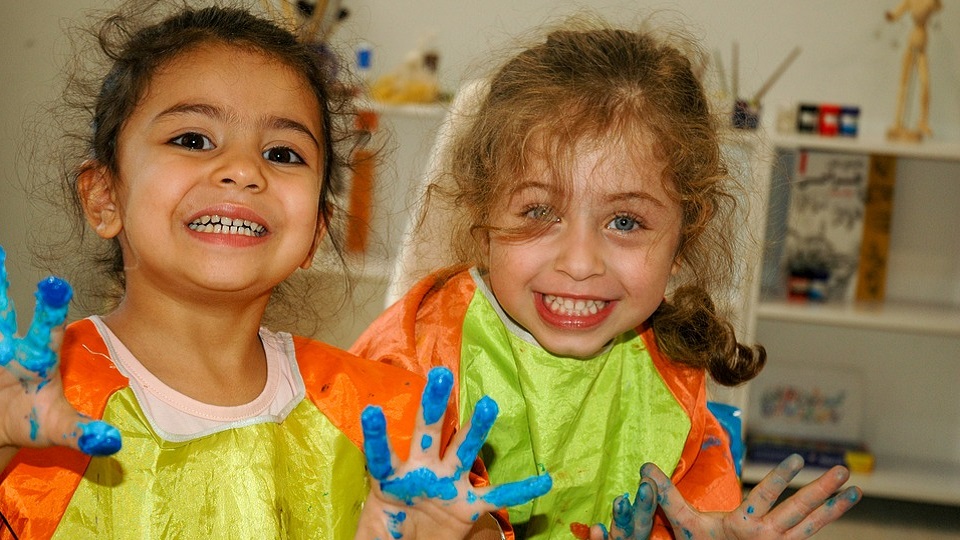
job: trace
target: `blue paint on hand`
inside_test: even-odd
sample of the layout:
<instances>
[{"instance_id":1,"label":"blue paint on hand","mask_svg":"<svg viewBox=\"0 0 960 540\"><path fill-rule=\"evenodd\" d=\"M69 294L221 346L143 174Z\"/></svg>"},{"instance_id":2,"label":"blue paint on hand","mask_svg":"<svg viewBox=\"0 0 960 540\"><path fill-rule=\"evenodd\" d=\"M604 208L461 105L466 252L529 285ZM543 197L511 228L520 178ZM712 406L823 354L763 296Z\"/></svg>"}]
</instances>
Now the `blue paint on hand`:
<instances>
[{"instance_id":1,"label":"blue paint on hand","mask_svg":"<svg viewBox=\"0 0 960 540\"><path fill-rule=\"evenodd\" d=\"M519 481L501 485L494 488L483 497L485 501L499 508L514 506L528 502L547 493L552 487L552 479L548 473L538 476L532 477Z\"/></svg>"},{"instance_id":2,"label":"blue paint on hand","mask_svg":"<svg viewBox=\"0 0 960 540\"><path fill-rule=\"evenodd\" d=\"M89 422L77 424L82 429L82 434L78 440L78 446L81 451L92 456L105 456L113 454L120 450L122 445L120 432L114 427L102 421L93 421Z\"/></svg>"},{"instance_id":3,"label":"blue paint on hand","mask_svg":"<svg viewBox=\"0 0 960 540\"><path fill-rule=\"evenodd\" d=\"M49 277L38 283L36 296L36 304L33 321L26 335L23 339L17 358L20 364L25 368L38 374L41 378L46 379L49 373L57 363L56 353L50 349L50 341L53 328L62 325L66 318L69 302L73 294L72 289L66 281L55 277Z\"/></svg>"},{"instance_id":4,"label":"blue paint on hand","mask_svg":"<svg viewBox=\"0 0 960 540\"><path fill-rule=\"evenodd\" d=\"M400 527L405 521L407 516L405 512L399 511L401 512L393 513L387 512L388 520L388 529L393 539L398 540L402 538L404 534L400 531Z\"/></svg>"},{"instance_id":5,"label":"blue paint on hand","mask_svg":"<svg viewBox=\"0 0 960 540\"><path fill-rule=\"evenodd\" d=\"M376 406L366 406L361 415L361 422L364 438L364 450L371 475L378 481L382 481L392 474L394 470L391 461L391 453L386 433L386 421L382 409Z\"/></svg>"},{"instance_id":6,"label":"blue paint on hand","mask_svg":"<svg viewBox=\"0 0 960 540\"><path fill-rule=\"evenodd\" d=\"M36 441L38 436L39 428L39 422L37 413L36 408L32 408L29 418L30 428L30 437L31 441Z\"/></svg>"},{"instance_id":7,"label":"blue paint on hand","mask_svg":"<svg viewBox=\"0 0 960 540\"><path fill-rule=\"evenodd\" d=\"M614 501L613 522L628 538L633 536L634 529L633 525L634 511L634 507L630 504L629 494L626 493Z\"/></svg>"},{"instance_id":8,"label":"blue paint on hand","mask_svg":"<svg viewBox=\"0 0 960 540\"><path fill-rule=\"evenodd\" d=\"M424 435L421 439L421 450L426 451L431 447L433 442L433 438L429 435Z\"/></svg>"},{"instance_id":9,"label":"blue paint on hand","mask_svg":"<svg viewBox=\"0 0 960 540\"><path fill-rule=\"evenodd\" d=\"M469 470L495 421L499 412L499 408L496 402L488 396L484 396L477 403L471 421L469 430L465 438L457 450L457 456L460 462L459 471Z\"/></svg>"},{"instance_id":10,"label":"blue paint on hand","mask_svg":"<svg viewBox=\"0 0 960 540\"><path fill-rule=\"evenodd\" d=\"M419 468L408 473L400 478L381 480L381 490L404 502L409 505L413 504L415 498L420 497L436 498L442 500L452 500L459 494L454 484L455 479L451 477L439 478L434 471L426 468Z\"/></svg>"},{"instance_id":11,"label":"blue paint on hand","mask_svg":"<svg viewBox=\"0 0 960 540\"><path fill-rule=\"evenodd\" d=\"M423 418L426 425L431 425L439 421L442 417L446 409L449 398L453 385L453 374L448 368L442 367L433 367L428 374L428 380L422 395L421 402L423 413Z\"/></svg>"}]
</instances>

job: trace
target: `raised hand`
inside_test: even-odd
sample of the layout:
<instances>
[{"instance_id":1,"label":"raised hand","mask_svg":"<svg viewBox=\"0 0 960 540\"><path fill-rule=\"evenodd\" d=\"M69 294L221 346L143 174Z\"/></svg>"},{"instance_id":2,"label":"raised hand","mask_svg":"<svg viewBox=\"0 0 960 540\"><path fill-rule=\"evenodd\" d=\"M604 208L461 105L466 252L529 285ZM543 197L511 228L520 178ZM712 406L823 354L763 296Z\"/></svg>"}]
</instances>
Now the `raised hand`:
<instances>
[{"instance_id":1,"label":"raised hand","mask_svg":"<svg viewBox=\"0 0 960 540\"><path fill-rule=\"evenodd\" d=\"M653 526L653 522L656 509L656 487L649 479L642 479L637 491L634 504L630 503L629 494L625 494L616 498L613 503L612 520L609 530L604 524L595 524L591 526L579 523L571 525L571 531L575 537L581 540L646 540L649 536Z\"/></svg>"},{"instance_id":2,"label":"raised hand","mask_svg":"<svg viewBox=\"0 0 960 540\"><path fill-rule=\"evenodd\" d=\"M0 405L0 468L12 454L11 450L17 447L35 447L57 445L73 447L91 455L109 455L120 449L120 434L115 428L103 422L93 420L78 413L67 401L63 394L57 352L72 290L68 283L56 277L47 278L38 284L33 320L24 337L17 337L16 312L8 294L9 285L5 267L5 252L0 247Z\"/></svg>"},{"instance_id":3,"label":"raised hand","mask_svg":"<svg viewBox=\"0 0 960 540\"><path fill-rule=\"evenodd\" d=\"M482 398L477 404L470 422L455 435L443 457L440 456L443 418L454 381L451 371L441 367L431 369L422 396L419 417L411 444L408 461L401 462L390 448L386 433L386 422L380 407L370 406L365 409L361 418L364 434L364 449L373 484L362 513L357 538L391 540L422 538L464 538L481 515L502 508L525 503L548 492L553 483L549 475L535 476L518 482L481 488L472 487L468 473L499 412L496 402L488 397Z\"/></svg>"},{"instance_id":4,"label":"raised hand","mask_svg":"<svg viewBox=\"0 0 960 540\"><path fill-rule=\"evenodd\" d=\"M700 539L793 540L807 538L837 519L861 500L862 493L858 487L849 487L836 493L849 478L849 470L840 466L834 467L781 503L776 502L790 482L803 467L803 459L798 455L792 455L783 461L752 490L738 508L728 513L701 513L687 503L666 475L657 466L647 463L641 470L641 475L657 484L658 502L668 519L677 538Z\"/></svg>"}]
</instances>

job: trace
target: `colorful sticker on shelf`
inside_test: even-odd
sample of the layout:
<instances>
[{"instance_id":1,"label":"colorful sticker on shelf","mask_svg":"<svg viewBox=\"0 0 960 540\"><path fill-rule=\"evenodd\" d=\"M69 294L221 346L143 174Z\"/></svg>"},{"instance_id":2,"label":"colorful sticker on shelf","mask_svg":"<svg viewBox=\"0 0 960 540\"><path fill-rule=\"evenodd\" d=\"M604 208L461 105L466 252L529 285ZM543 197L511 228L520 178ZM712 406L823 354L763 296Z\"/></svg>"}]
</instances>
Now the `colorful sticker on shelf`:
<instances>
[{"instance_id":1,"label":"colorful sticker on shelf","mask_svg":"<svg viewBox=\"0 0 960 540\"><path fill-rule=\"evenodd\" d=\"M860 440L862 428L862 375L858 372L828 365L792 366L769 363L758 378L751 382L748 414L751 432L757 434L837 441Z\"/></svg>"}]
</instances>

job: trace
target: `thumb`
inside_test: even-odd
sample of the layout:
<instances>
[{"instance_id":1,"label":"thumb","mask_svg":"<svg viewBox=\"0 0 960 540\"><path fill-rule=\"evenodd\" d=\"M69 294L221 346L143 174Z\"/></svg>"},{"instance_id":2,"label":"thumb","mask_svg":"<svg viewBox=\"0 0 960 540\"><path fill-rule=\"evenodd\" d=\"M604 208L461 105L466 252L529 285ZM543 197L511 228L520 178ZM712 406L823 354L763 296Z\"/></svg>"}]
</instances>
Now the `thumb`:
<instances>
[{"instance_id":1,"label":"thumb","mask_svg":"<svg viewBox=\"0 0 960 540\"><path fill-rule=\"evenodd\" d=\"M648 463L641 467L641 473L642 481L650 481L656 487L655 492L656 501L667 517L673 527L686 519L690 519L696 512L688 503L673 483L659 467L652 463Z\"/></svg>"},{"instance_id":2,"label":"thumb","mask_svg":"<svg viewBox=\"0 0 960 540\"><path fill-rule=\"evenodd\" d=\"M31 418L31 430L42 431L43 437L52 444L70 447L92 456L104 456L113 454L120 450L122 444L120 432L113 426L100 420L96 420L78 412L63 398L51 403L42 419L38 414L36 418Z\"/></svg>"}]
</instances>

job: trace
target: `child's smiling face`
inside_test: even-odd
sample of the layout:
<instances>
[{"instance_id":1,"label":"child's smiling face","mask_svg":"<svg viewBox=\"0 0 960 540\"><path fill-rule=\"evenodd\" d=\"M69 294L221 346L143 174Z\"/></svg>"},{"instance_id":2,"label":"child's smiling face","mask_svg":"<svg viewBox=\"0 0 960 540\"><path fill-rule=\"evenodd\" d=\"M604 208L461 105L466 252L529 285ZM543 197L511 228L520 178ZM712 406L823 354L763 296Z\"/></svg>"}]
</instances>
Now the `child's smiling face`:
<instances>
[{"instance_id":1,"label":"child's smiling face","mask_svg":"<svg viewBox=\"0 0 960 540\"><path fill-rule=\"evenodd\" d=\"M119 236L123 250L128 294L142 286L181 295L244 291L253 296L265 296L299 266L309 265L317 243L320 187L324 162L320 106L308 81L283 63L254 50L208 42L159 67L138 104L124 124L118 139L118 177L111 181L115 211L96 229L103 237Z\"/></svg>"},{"instance_id":2,"label":"child's smiling face","mask_svg":"<svg viewBox=\"0 0 960 540\"><path fill-rule=\"evenodd\" d=\"M563 197L558 199L560 182L547 173L546 167L533 167L535 173L528 175L491 217L492 231L486 248L489 285L506 313L535 337L552 354L582 358L596 354L614 337L643 323L661 304L670 276L678 270L676 258L680 238L681 212L678 203L667 193L662 178L663 163L656 159L648 145L629 146L603 140L600 144L581 146ZM517 240L496 230L530 227L538 222L547 226L532 237Z\"/></svg>"}]
</instances>

